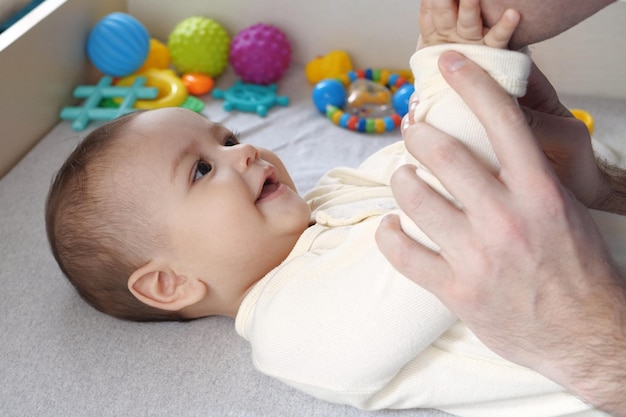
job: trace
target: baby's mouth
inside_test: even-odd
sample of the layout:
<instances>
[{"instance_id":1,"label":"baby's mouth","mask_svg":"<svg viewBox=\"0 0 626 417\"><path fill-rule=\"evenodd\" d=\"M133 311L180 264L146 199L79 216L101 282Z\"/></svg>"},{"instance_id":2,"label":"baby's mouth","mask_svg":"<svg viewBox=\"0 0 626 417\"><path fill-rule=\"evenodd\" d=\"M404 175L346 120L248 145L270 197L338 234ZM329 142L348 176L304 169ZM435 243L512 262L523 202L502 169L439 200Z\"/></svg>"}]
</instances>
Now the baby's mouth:
<instances>
[{"instance_id":1,"label":"baby's mouth","mask_svg":"<svg viewBox=\"0 0 626 417\"><path fill-rule=\"evenodd\" d=\"M256 202L262 201L267 197L276 191L280 186L280 182L279 182L275 172L272 170L270 170L261 188L257 197Z\"/></svg>"},{"instance_id":2,"label":"baby's mouth","mask_svg":"<svg viewBox=\"0 0 626 417\"><path fill-rule=\"evenodd\" d=\"M257 199L257 201L263 200L265 197L271 194L278 189L279 185L280 184L276 182L272 182L269 178L264 183L259 196Z\"/></svg>"}]
</instances>

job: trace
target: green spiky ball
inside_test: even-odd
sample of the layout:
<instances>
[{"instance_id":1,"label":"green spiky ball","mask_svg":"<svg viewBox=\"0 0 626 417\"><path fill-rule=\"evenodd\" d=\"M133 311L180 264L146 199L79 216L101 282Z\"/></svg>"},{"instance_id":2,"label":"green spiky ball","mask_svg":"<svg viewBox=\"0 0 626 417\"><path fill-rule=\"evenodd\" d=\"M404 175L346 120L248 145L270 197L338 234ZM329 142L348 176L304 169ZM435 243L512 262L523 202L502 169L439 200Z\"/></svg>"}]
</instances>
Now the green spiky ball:
<instances>
[{"instance_id":1,"label":"green spiky ball","mask_svg":"<svg viewBox=\"0 0 626 417\"><path fill-rule=\"evenodd\" d=\"M200 72L216 77L222 73L227 66L231 40L225 29L212 19L201 17L190 17L180 22L169 35L168 48L170 52L172 63L179 73Z\"/></svg>"}]
</instances>

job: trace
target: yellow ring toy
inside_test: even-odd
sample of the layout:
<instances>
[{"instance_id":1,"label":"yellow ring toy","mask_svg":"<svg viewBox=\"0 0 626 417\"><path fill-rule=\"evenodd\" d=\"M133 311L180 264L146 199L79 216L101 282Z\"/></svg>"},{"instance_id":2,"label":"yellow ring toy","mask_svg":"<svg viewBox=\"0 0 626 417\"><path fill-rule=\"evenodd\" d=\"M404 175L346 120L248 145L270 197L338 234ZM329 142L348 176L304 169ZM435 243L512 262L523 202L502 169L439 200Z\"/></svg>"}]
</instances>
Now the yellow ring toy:
<instances>
[{"instance_id":1,"label":"yellow ring toy","mask_svg":"<svg viewBox=\"0 0 626 417\"><path fill-rule=\"evenodd\" d=\"M134 108L147 110L168 107L177 107L183 104L188 96L188 91L181 79L177 76L175 72L169 69L158 69L152 68L140 73L135 74L121 79L115 84L118 86L131 86L137 76L142 76L146 78L146 86L158 88L159 93L156 99L152 100L136 100ZM122 98L114 99L117 104L121 104Z\"/></svg>"}]
</instances>

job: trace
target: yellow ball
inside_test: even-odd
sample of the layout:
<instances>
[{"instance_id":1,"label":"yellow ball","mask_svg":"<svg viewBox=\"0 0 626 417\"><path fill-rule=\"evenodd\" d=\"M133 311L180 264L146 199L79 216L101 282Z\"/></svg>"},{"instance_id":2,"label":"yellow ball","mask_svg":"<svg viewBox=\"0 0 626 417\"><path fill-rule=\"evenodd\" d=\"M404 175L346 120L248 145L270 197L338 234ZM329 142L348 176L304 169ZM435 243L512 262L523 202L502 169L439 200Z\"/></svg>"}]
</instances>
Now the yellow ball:
<instances>
[{"instance_id":1,"label":"yellow ball","mask_svg":"<svg viewBox=\"0 0 626 417\"><path fill-rule=\"evenodd\" d=\"M157 69L167 69L170 65L171 59L168 47L163 43L157 40L158 39L151 38L150 41L148 57L142 66L137 72L142 72L148 69L154 68Z\"/></svg>"},{"instance_id":2,"label":"yellow ball","mask_svg":"<svg viewBox=\"0 0 626 417\"><path fill-rule=\"evenodd\" d=\"M594 120L590 113L585 110L581 109L570 109L570 111L573 115L574 117L583 122L586 126L591 136L593 134L594 130Z\"/></svg>"}]
</instances>

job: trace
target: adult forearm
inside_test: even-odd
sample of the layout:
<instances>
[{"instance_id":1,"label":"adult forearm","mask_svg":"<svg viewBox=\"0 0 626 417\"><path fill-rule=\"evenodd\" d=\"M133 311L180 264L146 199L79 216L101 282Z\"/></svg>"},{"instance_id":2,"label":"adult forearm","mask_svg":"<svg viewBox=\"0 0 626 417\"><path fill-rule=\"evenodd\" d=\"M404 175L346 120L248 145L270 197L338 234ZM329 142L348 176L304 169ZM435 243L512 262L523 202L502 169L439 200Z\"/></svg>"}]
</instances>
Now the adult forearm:
<instances>
[{"instance_id":1,"label":"adult forearm","mask_svg":"<svg viewBox=\"0 0 626 417\"><path fill-rule=\"evenodd\" d=\"M560 368L555 371L565 373L559 381L582 399L616 416L626 417L626 364L626 290L617 283L614 289L615 299L613 303L586 309L589 313L589 320L582 324L588 326L586 330L580 329L580 338L566 341L571 344L570 350L571 355L561 361L555 361L551 364ZM589 302L602 301L597 299L592 295ZM569 326L568 322L562 325ZM567 352L564 348L561 353Z\"/></svg>"},{"instance_id":2,"label":"adult forearm","mask_svg":"<svg viewBox=\"0 0 626 417\"><path fill-rule=\"evenodd\" d=\"M604 178L604 181L608 189L608 193L594 203L591 208L618 214L626 214L626 170L622 168L609 164L606 160L599 158L597 160L599 170Z\"/></svg>"},{"instance_id":3,"label":"adult forearm","mask_svg":"<svg viewBox=\"0 0 626 417\"><path fill-rule=\"evenodd\" d=\"M496 22L507 8L512 8L518 10L522 16L521 21L510 43L514 50L552 37L570 28L617 0L490 0L481 0L481 6L484 21L490 26Z\"/></svg>"}]
</instances>

